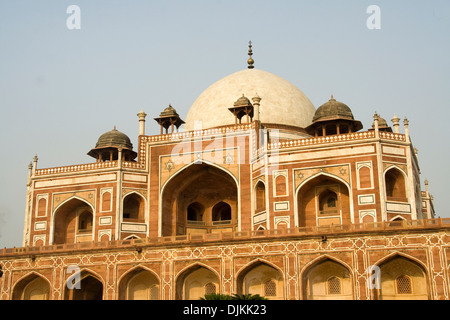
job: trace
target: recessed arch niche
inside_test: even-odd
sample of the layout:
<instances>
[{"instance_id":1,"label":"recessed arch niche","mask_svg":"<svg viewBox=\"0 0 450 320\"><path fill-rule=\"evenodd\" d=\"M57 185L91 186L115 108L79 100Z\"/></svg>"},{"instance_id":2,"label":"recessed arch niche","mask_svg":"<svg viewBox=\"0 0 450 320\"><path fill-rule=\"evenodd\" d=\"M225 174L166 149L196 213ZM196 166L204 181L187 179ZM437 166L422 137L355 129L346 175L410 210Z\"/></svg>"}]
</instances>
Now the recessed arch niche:
<instances>
[{"instance_id":1,"label":"recessed arch niche","mask_svg":"<svg viewBox=\"0 0 450 320\"><path fill-rule=\"evenodd\" d=\"M192 164L188 166L167 182L163 188L161 199L161 232L162 236L178 235L193 233L208 233L220 231L232 231L236 229L238 224L238 189L237 184L233 177L227 172L212 165L205 163L200 164Z\"/></svg>"}]
</instances>

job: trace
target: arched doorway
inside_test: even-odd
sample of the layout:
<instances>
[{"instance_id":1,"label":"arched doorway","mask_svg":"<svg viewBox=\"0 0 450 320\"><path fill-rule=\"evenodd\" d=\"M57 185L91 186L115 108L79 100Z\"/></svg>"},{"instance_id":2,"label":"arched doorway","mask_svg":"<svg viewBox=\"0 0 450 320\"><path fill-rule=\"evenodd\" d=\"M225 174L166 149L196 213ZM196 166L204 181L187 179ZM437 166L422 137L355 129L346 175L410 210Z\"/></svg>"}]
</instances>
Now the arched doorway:
<instances>
[{"instance_id":1,"label":"arched doorway","mask_svg":"<svg viewBox=\"0 0 450 320\"><path fill-rule=\"evenodd\" d=\"M303 184L299 189L297 195L298 221L299 227L303 227L320 226L334 224L351 224L351 211L349 191L348 187L341 181L330 176L321 174Z\"/></svg>"},{"instance_id":2,"label":"arched doorway","mask_svg":"<svg viewBox=\"0 0 450 320\"><path fill-rule=\"evenodd\" d=\"M205 267L200 265L196 265L191 267L183 272L177 277L176 284L176 300L197 300L201 297L203 297L207 294L214 294L220 292L219 287L219 279L216 273Z\"/></svg>"},{"instance_id":3,"label":"arched doorway","mask_svg":"<svg viewBox=\"0 0 450 320\"><path fill-rule=\"evenodd\" d=\"M324 258L309 266L307 270L304 271L302 280L303 296L305 300L349 300L353 299L353 287L351 274L348 268L338 262L328 258Z\"/></svg>"},{"instance_id":4,"label":"arched doorway","mask_svg":"<svg viewBox=\"0 0 450 320\"><path fill-rule=\"evenodd\" d=\"M119 284L119 300L159 300L159 281L157 277L151 272L145 269L139 267L127 273L121 280Z\"/></svg>"},{"instance_id":5,"label":"arched doorway","mask_svg":"<svg viewBox=\"0 0 450 320\"><path fill-rule=\"evenodd\" d=\"M54 229L53 233L54 237L53 240L54 244L60 244L93 241L93 211L90 205L80 199L74 198L60 206L56 211L54 217Z\"/></svg>"},{"instance_id":6,"label":"arched doorway","mask_svg":"<svg viewBox=\"0 0 450 320\"><path fill-rule=\"evenodd\" d=\"M171 179L163 188L161 203L162 236L179 235L197 233L210 233L220 231L232 231L236 229L238 224L238 192L237 185L233 177L228 173L214 166L204 163L200 164L191 164Z\"/></svg>"},{"instance_id":7,"label":"arched doorway","mask_svg":"<svg viewBox=\"0 0 450 320\"><path fill-rule=\"evenodd\" d=\"M258 260L245 268L240 272L237 278L237 294L250 294L255 295L257 294L263 297L273 300L280 300L284 298L284 294L283 277L280 271L276 268L267 263Z\"/></svg>"},{"instance_id":8,"label":"arched doorway","mask_svg":"<svg viewBox=\"0 0 450 320\"><path fill-rule=\"evenodd\" d=\"M21 280L14 286L13 290L12 299L15 300L48 300L49 298L50 287L48 281L38 275L33 273Z\"/></svg>"}]
</instances>

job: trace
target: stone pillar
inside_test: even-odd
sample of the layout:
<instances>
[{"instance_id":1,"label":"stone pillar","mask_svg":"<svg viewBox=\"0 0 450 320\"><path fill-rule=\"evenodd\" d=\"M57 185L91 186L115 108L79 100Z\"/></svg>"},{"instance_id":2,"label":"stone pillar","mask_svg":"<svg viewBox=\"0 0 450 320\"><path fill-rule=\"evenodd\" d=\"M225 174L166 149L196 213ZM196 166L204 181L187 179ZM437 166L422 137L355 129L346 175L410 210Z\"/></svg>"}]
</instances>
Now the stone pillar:
<instances>
[{"instance_id":1,"label":"stone pillar","mask_svg":"<svg viewBox=\"0 0 450 320\"><path fill-rule=\"evenodd\" d=\"M391 120L393 123L393 129L394 133L399 133L399 122L400 120L395 114L392 120Z\"/></svg>"},{"instance_id":2,"label":"stone pillar","mask_svg":"<svg viewBox=\"0 0 450 320\"><path fill-rule=\"evenodd\" d=\"M404 123L405 133L405 137L407 142L410 142L409 129L409 122L405 116Z\"/></svg>"},{"instance_id":3,"label":"stone pillar","mask_svg":"<svg viewBox=\"0 0 450 320\"><path fill-rule=\"evenodd\" d=\"M137 115L139 118L139 135L145 135L145 118L147 114L142 110Z\"/></svg>"},{"instance_id":4,"label":"stone pillar","mask_svg":"<svg viewBox=\"0 0 450 320\"><path fill-rule=\"evenodd\" d=\"M36 172L37 166L37 164L38 158L36 154L33 159L32 174L34 176Z\"/></svg>"},{"instance_id":5,"label":"stone pillar","mask_svg":"<svg viewBox=\"0 0 450 320\"><path fill-rule=\"evenodd\" d=\"M373 126L374 124L375 138L379 138L379 116L375 111L375 113L373 117L374 119Z\"/></svg>"},{"instance_id":6,"label":"stone pillar","mask_svg":"<svg viewBox=\"0 0 450 320\"><path fill-rule=\"evenodd\" d=\"M256 96L252 98L254 109L254 118L256 121L260 121L260 103L261 99L256 93Z\"/></svg>"}]
</instances>

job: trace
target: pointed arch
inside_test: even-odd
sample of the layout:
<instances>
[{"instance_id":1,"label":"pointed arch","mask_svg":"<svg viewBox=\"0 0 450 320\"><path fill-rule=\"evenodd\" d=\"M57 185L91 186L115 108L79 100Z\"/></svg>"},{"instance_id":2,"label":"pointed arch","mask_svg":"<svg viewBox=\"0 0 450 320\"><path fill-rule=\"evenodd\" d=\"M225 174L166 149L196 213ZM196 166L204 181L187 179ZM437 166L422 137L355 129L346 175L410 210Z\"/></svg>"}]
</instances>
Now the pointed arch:
<instances>
[{"instance_id":1,"label":"pointed arch","mask_svg":"<svg viewBox=\"0 0 450 320\"><path fill-rule=\"evenodd\" d=\"M328 255L324 255L317 258L307 264L300 273L301 277L301 291L303 299L312 300L318 299L323 300L331 299L336 300L352 300L353 298L354 276L352 270L348 264L334 257ZM339 292L337 292L337 284L339 281Z\"/></svg>"},{"instance_id":2,"label":"pointed arch","mask_svg":"<svg viewBox=\"0 0 450 320\"><path fill-rule=\"evenodd\" d=\"M161 279L154 271L149 268L142 265L133 267L121 275L118 281L118 300L160 300L160 287Z\"/></svg>"},{"instance_id":3,"label":"pointed arch","mask_svg":"<svg viewBox=\"0 0 450 320\"><path fill-rule=\"evenodd\" d=\"M71 275L65 280L64 291L64 300L102 300L104 295L104 281L101 276L97 273L93 271L86 268L83 269Z\"/></svg>"},{"instance_id":4,"label":"pointed arch","mask_svg":"<svg viewBox=\"0 0 450 320\"><path fill-rule=\"evenodd\" d=\"M213 283L216 287L216 293L220 292L220 274L216 270L205 264L197 262L180 270L175 277L175 300L188 300L197 299L205 295L205 294L210 288Z\"/></svg>"},{"instance_id":5,"label":"pointed arch","mask_svg":"<svg viewBox=\"0 0 450 320\"><path fill-rule=\"evenodd\" d=\"M134 190L130 192L123 196L122 201L122 222L129 222L146 223L146 198L140 193Z\"/></svg>"},{"instance_id":6,"label":"pointed arch","mask_svg":"<svg viewBox=\"0 0 450 320\"><path fill-rule=\"evenodd\" d=\"M320 176L326 176L337 180L341 182L347 186L347 188L351 189L351 188L348 182L342 178L336 175L326 172L319 172L305 179L295 188L296 195L300 189L308 182Z\"/></svg>"},{"instance_id":7,"label":"pointed arch","mask_svg":"<svg viewBox=\"0 0 450 320\"><path fill-rule=\"evenodd\" d=\"M159 201L159 207L158 232L160 236L181 235L192 233L210 233L219 228L223 231L230 232L240 228L240 193L239 184L235 176L227 170L220 166L205 161L200 164L191 163L185 166L172 175L161 187ZM226 226L212 223L212 207L220 201L228 203L231 207L231 218ZM203 223L197 223L191 222L188 226L187 212L188 206L194 202L198 202L205 208L204 215L202 219Z\"/></svg>"},{"instance_id":8,"label":"pointed arch","mask_svg":"<svg viewBox=\"0 0 450 320\"><path fill-rule=\"evenodd\" d=\"M266 209L267 203L267 194L268 194L266 185L264 181L260 179L258 179L258 180L255 184L253 189L254 197L254 210L255 214L261 212L266 211L267 213L267 207Z\"/></svg>"},{"instance_id":9,"label":"pointed arch","mask_svg":"<svg viewBox=\"0 0 450 320\"><path fill-rule=\"evenodd\" d=\"M23 276L13 285L12 290L12 300L47 300L50 298L50 294L51 282L44 276L34 271L32 271Z\"/></svg>"},{"instance_id":10,"label":"pointed arch","mask_svg":"<svg viewBox=\"0 0 450 320\"><path fill-rule=\"evenodd\" d=\"M220 201L214 205L212 209L212 220L214 224L214 221L231 221L231 211L232 211L231 207L227 202L223 201Z\"/></svg>"},{"instance_id":11,"label":"pointed arch","mask_svg":"<svg viewBox=\"0 0 450 320\"><path fill-rule=\"evenodd\" d=\"M60 208L67 203L74 199L79 200L90 206L93 211L94 212L95 212L95 208L90 202L85 199L75 195L72 196L64 200L55 207L52 212L52 216L54 217L54 216L58 210Z\"/></svg>"},{"instance_id":12,"label":"pointed arch","mask_svg":"<svg viewBox=\"0 0 450 320\"><path fill-rule=\"evenodd\" d=\"M285 280L284 273L279 267L267 260L260 258L251 261L242 267L240 269L236 274L236 292L239 294L258 294L262 296L266 296L270 299L284 299L285 292L284 287ZM267 296L268 292L270 296Z\"/></svg>"},{"instance_id":13,"label":"pointed arch","mask_svg":"<svg viewBox=\"0 0 450 320\"><path fill-rule=\"evenodd\" d=\"M384 192L387 200L390 201L408 202L409 196L407 185L408 177L406 173L402 169L396 165L391 165L384 170L383 175L384 182L385 188Z\"/></svg>"},{"instance_id":14,"label":"pointed arch","mask_svg":"<svg viewBox=\"0 0 450 320\"><path fill-rule=\"evenodd\" d=\"M374 265L379 266L379 267L387 262L396 258L403 258L412 262L413 262L421 267L424 271L428 269L427 268L426 264L422 262L422 261L415 257L406 253L398 251L395 251L381 258L374 263Z\"/></svg>"},{"instance_id":15,"label":"pointed arch","mask_svg":"<svg viewBox=\"0 0 450 320\"><path fill-rule=\"evenodd\" d=\"M94 240L95 229L96 227L94 222L96 217L95 208L93 205L84 199L75 195L63 201L53 210L50 229L50 237L49 242L54 244L75 243L75 242L90 241ZM89 212L91 216L89 221L85 221L83 222L91 225L91 230L80 228L79 219L80 215L82 215L86 212Z\"/></svg>"},{"instance_id":16,"label":"pointed arch","mask_svg":"<svg viewBox=\"0 0 450 320\"><path fill-rule=\"evenodd\" d=\"M412 256L399 252L394 252L379 260L375 265L379 267L380 281L381 287L377 299L386 300L425 300L430 299L430 295L429 282L430 284L429 274L424 263ZM399 289L399 279L408 279L409 290ZM404 285L407 283L400 283L400 285Z\"/></svg>"},{"instance_id":17,"label":"pointed arch","mask_svg":"<svg viewBox=\"0 0 450 320\"><path fill-rule=\"evenodd\" d=\"M325 172L319 172L303 180L295 189L295 195L294 208L295 212L294 217L294 222L296 227L302 227L310 225L325 224L336 224L355 223L355 218L353 200L353 192L351 187L347 181L333 174ZM321 184L327 182L338 185L340 190L337 198L341 198L340 204L341 208L336 214L322 215L319 214L319 206L315 203L317 198L315 193L317 193L311 189L322 187ZM312 194L307 195L307 200L303 198L308 191ZM309 202L309 208L306 207Z\"/></svg>"},{"instance_id":18,"label":"pointed arch","mask_svg":"<svg viewBox=\"0 0 450 320\"><path fill-rule=\"evenodd\" d=\"M188 164L187 164L171 175L163 184L160 189L160 194L162 194L166 186L171 180L184 171L184 170L193 165L199 165L199 161L194 161ZM204 164L212 166L223 171L231 176L238 186L239 186L239 182L238 180L232 172L227 169L212 162L205 160L202 159L201 164Z\"/></svg>"},{"instance_id":19,"label":"pointed arch","mask_svg":"<svg viewBox=\"0 0 450 320\"><path fill-rule=\"evenodd\" d=\"M132 240L141 239L141 237L135 234L130 234L132 235L129 235L122 240Z\"/></svg>"}]
</instances>

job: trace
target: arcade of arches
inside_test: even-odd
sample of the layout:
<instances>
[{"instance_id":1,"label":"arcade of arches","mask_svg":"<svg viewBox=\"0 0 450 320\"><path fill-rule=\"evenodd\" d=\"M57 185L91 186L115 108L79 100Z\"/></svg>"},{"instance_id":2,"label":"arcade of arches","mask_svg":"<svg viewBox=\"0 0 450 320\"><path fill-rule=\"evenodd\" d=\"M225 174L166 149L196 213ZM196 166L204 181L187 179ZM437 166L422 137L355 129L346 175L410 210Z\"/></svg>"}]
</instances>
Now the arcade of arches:
<instances>
[{"instance_id":1,"label":"arcade of arches","mask_svg":"<svg viewBox=\"0 0 450 320\"><path fill-rule=\"evenodd\" d=\"M404 300L429 299L426 271L419 263L401 255L394 255L379 264L380 274L380 286L378 290L374 290L374 299ZM353 291L355 278L352 271L344 264L328 257L323 257L303 268L301 272L301 288L303 299L315 300L320 299L346 300L354 299L355 295ZM258 259L240 270L237 275L237 294L258 294L272 300L285 299L285 292L286 280L281 270L266 262ZM195 263L176 276L175 300L197 300L207 294L222 293L219 274L205 265ZM140 267L136 267L126 272L118 281L118 300L161 300L161 292L160 279L153 271ZM102 300L104 295L104 282L99 276L85 270L73 276L68 278L64 293L64 300ZM38 274L33 272L18 282L13 289L12 300L49 300L50 288L49 282Z\"/></svg>"}]
</instances>

